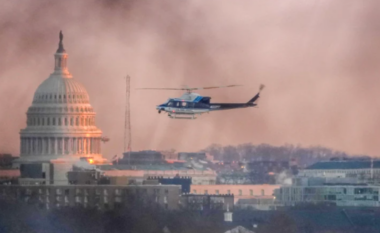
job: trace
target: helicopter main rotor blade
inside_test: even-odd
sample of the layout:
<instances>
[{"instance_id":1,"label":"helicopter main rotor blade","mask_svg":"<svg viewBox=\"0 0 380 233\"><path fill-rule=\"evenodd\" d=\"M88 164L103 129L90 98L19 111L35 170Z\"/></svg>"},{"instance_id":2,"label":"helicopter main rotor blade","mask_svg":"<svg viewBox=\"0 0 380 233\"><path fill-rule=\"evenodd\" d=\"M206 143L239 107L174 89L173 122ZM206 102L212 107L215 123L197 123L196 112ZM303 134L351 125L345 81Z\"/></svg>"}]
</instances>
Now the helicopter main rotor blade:
<instances>
[{"instance_id":1,"label":"helicopter main rotor blade","mask_svg":"<svg viewBox=\"0 0 380 233\"><path fill-rule=\"evenodd\" d=\"M223 88L230 87L243 86L241 85L229 85L225 86L216 86L204 87L194 88L190 88L191 90L195 90L210 89Z\"/></svg>"},{"instance_id":2,"label":"helicopter main rotor blade","mask_svg":"<svg viewBox=\"0 0 380 233\"><path fill-rule=\"evenodd\" d=\"M200 87L190 88L186 86L187 87L181 88L138 88L136 89L155 90L187 90L185 91L200 90L210 89L223 88L230 87L243 86L241 85L228 85L226 86L216 86L204 87Z\"/></svg>"},{"instance_id":3,"label":"helicopter main rotor blade","mask_svg":"<svg viewBox=\"0 0 380 233\"><path fill-rule=\"evenodd\" d=\"M188 88L136 88L139 89L144 89L149 90L147 89L152 90L188 90Z\"/></svg>"}]
</instances>

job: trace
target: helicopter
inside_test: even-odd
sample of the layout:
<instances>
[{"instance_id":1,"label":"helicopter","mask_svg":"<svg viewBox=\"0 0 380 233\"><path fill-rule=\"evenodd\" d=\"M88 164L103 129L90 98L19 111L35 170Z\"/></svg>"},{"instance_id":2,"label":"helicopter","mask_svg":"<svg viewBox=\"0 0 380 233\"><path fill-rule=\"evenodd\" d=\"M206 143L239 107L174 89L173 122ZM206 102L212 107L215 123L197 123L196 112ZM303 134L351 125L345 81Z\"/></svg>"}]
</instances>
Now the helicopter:
<instances>
[{"instance_id":1,"label":"helicopter","mask_svg":"<svg viewBox=\"0 0 380 233\"><path fill-rule=\"evenodd\" d=\"M200 90L231 87L242 86L240 85L214 86L208 87L203 87L191 88L187 87L181 88L137 88L140 89L163 90L184 90L186 91L181 97L177 98L169 98L165 103L155 106L159 114L162 112L166 112L170 118L175 119L196 119L195 115L199 115L213 111L229 110L234 109L244 108L257 106L256 101L257 101L264 86L265 85L261 84L258 93L251 99L245 103L210 103L211 97L205 96L201 96L200 94L191 92L195 90Z\"/></svg>"}]
</instances>

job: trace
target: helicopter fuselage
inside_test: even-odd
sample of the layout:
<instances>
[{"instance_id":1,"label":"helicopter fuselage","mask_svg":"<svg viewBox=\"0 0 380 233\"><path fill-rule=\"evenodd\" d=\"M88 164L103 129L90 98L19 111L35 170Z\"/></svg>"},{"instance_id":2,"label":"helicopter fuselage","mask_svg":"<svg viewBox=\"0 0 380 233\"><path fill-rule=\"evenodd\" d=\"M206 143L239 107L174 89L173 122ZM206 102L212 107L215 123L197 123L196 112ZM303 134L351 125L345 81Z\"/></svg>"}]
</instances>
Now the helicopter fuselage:
<instances>
[{"instance_id":1,"label":"helicopter fuselage","mask_svg":"<svg viewBox=\"0 0 380 233\"><path fill-rule=\"evenodd\" d=\"M170 98L167 102L156 107L159 113L164 112L168 113L168 116L172 118L185 119L195 119L195 115L199 115L213 111L228 110L232 109L252 107L256 106L255 101L259 96L259 94L246 103L210 103L210 97L201 96L195 93L186 93L179 98Z\"/></svg>"}]
</instances>

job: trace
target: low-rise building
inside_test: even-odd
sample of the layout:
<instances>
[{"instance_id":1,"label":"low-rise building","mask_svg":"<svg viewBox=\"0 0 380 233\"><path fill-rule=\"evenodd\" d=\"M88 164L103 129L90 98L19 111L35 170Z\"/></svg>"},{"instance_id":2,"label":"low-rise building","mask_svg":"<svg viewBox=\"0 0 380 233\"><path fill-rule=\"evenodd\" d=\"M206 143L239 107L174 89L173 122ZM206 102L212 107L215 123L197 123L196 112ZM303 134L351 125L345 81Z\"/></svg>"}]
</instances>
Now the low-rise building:
<instances>
[{"instance_id":1,"label":"low-rise building","mask_svg":"<svg viewBox=\"0 0 380 233\"><path fill-rule=\"evenodd\" d=\"M23 185L2 185L0 188L0 194L2 197L22 200L32 204L36 204L43 208L49 209L70 206L96 207L100 210L104 210L118 208L122 208L132 198L141 198L142 201L150 205L156 204L170 210L174 210L179 208L181 189L181 185L143 185L139 186L95 185L29 185L31 186Z\"/></svg>"},{"instance_id":2,"label":"low-rise building","mask_svg":"<svg viewBox=\"0 0 380 233\"><path fill-rule=\"evenodd\" d=\"M283 206L283 204L282 203L277 201L275 197L273 196L274 197L256 198L244 199L240 199L235 203L235 207L241 209L264 210L277 210L278 208Z\"/></svg>"},{"instance_id":3,"label":"low-rise building","mask_svg":"<svg viewBox=\"0 0 380 233\"><path fill-rule=\"evenodd\" d=\"M342 178L347 177L356 178L361 180L365 180L380 179L380 160L362 159L333 159L328 161L322 161L315 163L308 167L302 170L300 170L298 176L313 177L327 177Z\"/></svg>"},{"instance_id":4,"label":"low-rise building","mask_svg":"<svg viewBox=\"0 0 380 233\"><path fill-rule=\"evenodd\" d=\"M191 193L196 194L206 194L213 195L230 194L234 195L234 199L235 203L240 199L267 198L273 198L274 191L281 187L278 185L222 185L197 185L191 184Z\"/></svg>"},{"instance_id":5,"label":"low-rise building","mask_svg":"<svg viewBox=\"0 0 380 233\"><path fill-rule=\"evenodd\" d=\"M233 210L234 204L234 195L230 194L222 195L215 195L195 194L182 194L181 197L181 206L186 209L193 210L225 210L230 209L228 210Z\"/></svg>"},{"instance_id":6,"label":"low-rise building","mask_svg":"<svg viewBox=\"0 0 380 233\"><path fill-rule=\"evenodd\" d=\"M203 185L211 185L216 183L216 179L217 175L215 171L209 170L115 170L117 169L109 170L104 170L104 176L113 177L128 177L131 182L138 184L142 184L144 180L148 179L148 177L159 176L165 178L172 178L176 176L185 177L190 177L192 180L192 184Z\"/></svg>"},{"instance_id":7,"label":"low-rise building","mask_svg":"<svg viewBox=\"0 0 380 233\"><path fill-rule=\"evenodd\" d=\"M303 177L302 182L295 181L293 185L283 186L275 192L276 200L287 206L291 206L306 203L331 203L338 206L362 206L375 207L380 206L379 197L380 186L376 185L369 185L364 183L352 182L346 179L322 179L309 178L307 183Z\"/></svg>"}]
</instances>

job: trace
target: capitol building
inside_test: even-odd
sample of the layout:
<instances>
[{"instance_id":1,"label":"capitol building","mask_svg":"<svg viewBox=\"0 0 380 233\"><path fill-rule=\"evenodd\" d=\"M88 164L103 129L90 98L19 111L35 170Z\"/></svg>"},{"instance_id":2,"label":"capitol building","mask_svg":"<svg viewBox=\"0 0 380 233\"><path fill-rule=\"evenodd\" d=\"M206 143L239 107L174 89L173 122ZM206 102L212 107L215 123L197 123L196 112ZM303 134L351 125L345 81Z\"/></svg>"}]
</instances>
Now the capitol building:
<instances>
[{"instance_id":1,"label":"capitol building","mask_svg":"<svg viewBox=\"0 0 380 233\"><path fill-rule=\"evenodd\" d=\"M63 35L61 31L59 37L60 39L58 48L54 56L54 72L44 81L40 85L35 92L32 104L27 111L27 126L20 131L20 157L16 162L19 166L21 175L20 179L20 183L25 184L37 183L48 184L67 184L67 171L71 170L74 164L84 159L92 164L105 164L109 162L102 156L101 152L102 136L102 131L96 127L96 114L90 103L90 98L84 86L79 82L73 78L68 69L68 55L65 50L63 44Z\"/></svg>"}]
</instances>

